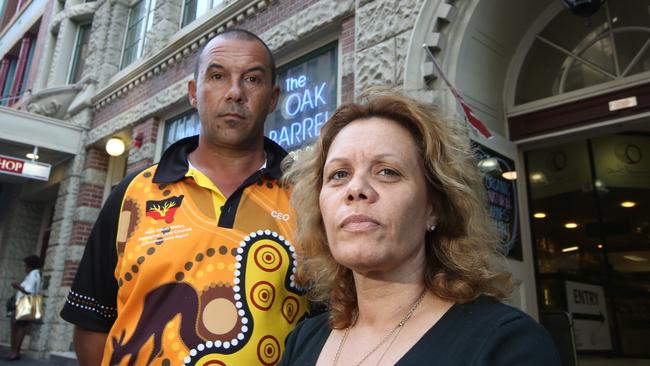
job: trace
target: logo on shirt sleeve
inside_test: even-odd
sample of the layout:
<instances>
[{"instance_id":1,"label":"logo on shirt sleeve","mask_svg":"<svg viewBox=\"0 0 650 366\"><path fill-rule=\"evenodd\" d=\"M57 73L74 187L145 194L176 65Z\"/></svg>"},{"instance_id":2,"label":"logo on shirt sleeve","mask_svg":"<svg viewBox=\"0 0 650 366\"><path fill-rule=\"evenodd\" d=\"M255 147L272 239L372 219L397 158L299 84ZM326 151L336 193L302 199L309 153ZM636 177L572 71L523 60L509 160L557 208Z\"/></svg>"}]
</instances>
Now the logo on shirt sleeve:
<instances>
[{"instance_id":1,"label":"logo on shirt sleeve","mask_svg":"<svg viewBox=\"0 0 650 366\"><path fill-rule=\"evenodd\" d=\"M146 202L146 216L150 217L156 220L164 219L165 223L173 223L174 215L176 211L181 205L184 195L176 196L164 200L156 201L151 200Z\"/></svg>"}]
</instances>

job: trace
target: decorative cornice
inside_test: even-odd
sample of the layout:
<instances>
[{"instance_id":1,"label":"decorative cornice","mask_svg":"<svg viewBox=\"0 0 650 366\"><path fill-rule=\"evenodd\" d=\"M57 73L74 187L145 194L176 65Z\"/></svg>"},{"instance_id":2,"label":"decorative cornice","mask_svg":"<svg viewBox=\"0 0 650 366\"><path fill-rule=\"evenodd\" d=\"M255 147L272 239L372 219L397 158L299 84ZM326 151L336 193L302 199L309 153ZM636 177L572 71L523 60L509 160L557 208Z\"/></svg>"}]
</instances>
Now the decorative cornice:
<instances>
[{"instance_id":1,"label":"decorative cornice","mask_svg":"<svg viewBox=\"0 0 650 366\"><path fill-rule=\"evenodd\" d=\"M183 29L173 37L171 42L165 47L154 55L124 70L111 79L109 85L98 92L92 100L96 111L110 104L116 99L125 95L135 87L156 75L157 75L198 51L206 42L216 34L239 24L247 18L254 17L276 0L239 0L231 2L222 8L216 8L204 15L205 21L193 27L189 26Z\"/></svg>"}]
</instances>

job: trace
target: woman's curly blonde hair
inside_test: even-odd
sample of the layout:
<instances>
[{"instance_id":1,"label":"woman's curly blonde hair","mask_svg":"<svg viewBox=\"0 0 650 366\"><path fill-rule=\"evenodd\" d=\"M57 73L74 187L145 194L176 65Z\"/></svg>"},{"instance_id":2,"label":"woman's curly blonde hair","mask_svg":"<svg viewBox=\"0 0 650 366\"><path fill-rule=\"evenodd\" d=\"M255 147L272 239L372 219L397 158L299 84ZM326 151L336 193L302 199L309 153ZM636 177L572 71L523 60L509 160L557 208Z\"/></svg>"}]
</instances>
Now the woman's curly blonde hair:
<instances>
[{"instance_id":1,"label":"woman's curly blonde hair","mask_svg":"<svg viewBox=\"0 0 650 366\"><path fill-rule=\"evenodd\" d=\"M341 130L353 121L375 117L389 119L405 127L411 132L418 151L424 162L428 189L437 219L437 230L425 234L426 255L425 284L432 293L440 298L458 303L468 302L483 294L502 299L510 295L513 286L511 274L495 269L494 258L503 258L499 250L499 239L487 213L484 189L467 137L466 130L457 123L445 124L435 107L423 104L395 91L377 90L365 94L360 104L348 104L340 106L324 126L316 143L287 165L285 180L293 185L292 202L297 215L298 227L295 239L299 256L298 281L309 290L311 300L326 302L330 311L330 323L334 329L346 328L351 324L357 305L355 286L351 270L337 263L330 252L319 205L319 197L323 181L323 168L331 144Z\"/></svg>"}]
</instances>

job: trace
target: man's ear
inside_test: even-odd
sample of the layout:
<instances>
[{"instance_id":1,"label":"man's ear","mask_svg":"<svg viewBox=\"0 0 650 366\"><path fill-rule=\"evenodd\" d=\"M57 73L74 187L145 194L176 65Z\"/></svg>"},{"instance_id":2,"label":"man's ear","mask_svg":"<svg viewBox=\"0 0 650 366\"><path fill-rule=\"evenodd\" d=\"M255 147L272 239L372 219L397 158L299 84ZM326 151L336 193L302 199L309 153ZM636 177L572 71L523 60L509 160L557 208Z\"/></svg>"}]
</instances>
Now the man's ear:
<instances>
[{"instance_id":1,"label":"man's ear","mask_svg":"<svg viewBox=\"0 0 650 366\"><path fill-rule=\"evenodd\" d=\"M194 80L189 80L188 83L188 96L190 103L193 107L197 107L196 92L196 81Z\"/></svg>"},{"instance_id":2,"label":"man's ear","mask_svg":"<svg viewBox=\"0 0 650 366\"><path fill-rule=\"evenodd\" d=\"M273 87L268 113L270 113L274 111L277 105L277 103L279 98L280 90L280 89L277 85Z\"/></svg>"}]
</instances>

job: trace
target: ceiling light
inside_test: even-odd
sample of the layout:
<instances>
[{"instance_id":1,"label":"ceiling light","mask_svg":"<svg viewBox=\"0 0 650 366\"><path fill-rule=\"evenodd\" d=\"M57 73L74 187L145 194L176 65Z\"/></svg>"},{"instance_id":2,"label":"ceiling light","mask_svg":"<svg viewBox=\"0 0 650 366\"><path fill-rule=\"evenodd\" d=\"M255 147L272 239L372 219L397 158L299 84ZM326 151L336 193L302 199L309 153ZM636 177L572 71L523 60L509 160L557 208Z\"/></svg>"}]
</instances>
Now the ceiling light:
<instances>
[{"instance_id":1,"label":"ceiling light","mask_svg":"<svg viewBox=\"0 0 650 366\"><path fill-rule=\"evenodd\" d=\"M597 244L597 248L600 249L602 249L604 247L603 244Z\"/></svg>"},{"instance_id":2,"label":"ceiling light","mask_svg":"<svg viewBox=\"0 0 650 366\"><path fill-rule=\"evenodd\" d=\"M538 219L542 219L547 217L546 213L542 212L537 212L533 214L533 217Z\"/></svg>"},{"instance_id":3,"label":"ceiling light","mask_svg":"<svg viewBox=\"0 0 650 366\"><path fill-rule=\"evenodd\" d=\"M564 227L568 229L573 229L578 227L578 224L574 222L568 222L564 224Z\"/></svg>"},{"instance_id":4,"label":"ceiling light","mask_svg":"<svg viewBox=\"0 0 650 366\"><path fill-rule=\"evenodd\" d=\"M34 146L33 149L34 150L30 153L27 153L26 156L27 158L32 160L33 161L38 160L39 158L38 152L39 152L38 146Z\"/></svg>"},{"instance_id":5,"label":"ceiling light","mask_svg":"<svg viewBox=\"0 0 650 366\"><path fill-rule=\"evenodd\" d=\"M112 137L107 141L106 146L106 150L109 155L114 156L120 156L125 150L125 145L123 141L119 138L117 137Z\"/></svg>"},{"instance_id":6,"label":"ceiling light","mask_svg":"<svg viewBox=\"0 0 650 366\"><path fill-rule=\"evenodd\" d=\"M506 171L501 174L502 177L507 180L516 180L517 176L517 175L516 171Z\"/></svg>"},{"instance_id":7,"label":"ceiling light","mask_svg":"<svg viewBox=\"0 0 650 366\"><path fill-rule=\"evenodd\" d=\"M638 262L644 262L648 261L648 259L644 257L633 255L625 255L622 257L631 261Z\"/></svg>"},{"instance_id":8,"label":"ceiling light","mask_svg":"<svg viewBox=\"0 0 650 366\"><path fill-rule=\"evenodd\" d=\"M497 173L498 174L502 172L500 165L497 159L495 158L487 158L485 159L481 159L478 163L478 167L481 172L487 174L493 174Z\"/></svg>"},{"instance_id":9,"label":"ceiling light","mask_svg":"<svg viewBox=\"0 0 650 366\"><path fill-rule=\"evenodd\" d=\"M577 251L580 248L577 246L570 246L572 247L567 247L562 249L562 252L566 253L567 252Z\"/></svg>"},{"instance_id":10,"label":"ceiling light","mask_svg":"<svg viewBox=\"0 0 650 366\"><path fill-rule=\"evenodd\" d=\"M621 206L625 208L631 208L636 206L636 202L632 201L624 201L620 203Z\"/></svg>"},{"instance_id":11,"label":"ceiling light","mask_svg":"<svg viewBox=\"0 0 650 366\"><path fill-rule=\"evenodd\" d=\"M540 172L534 172L530 174L530 181L534 183L540 183L545 181L546 180L544 174Z\"/></svg>"}]
</instances>

